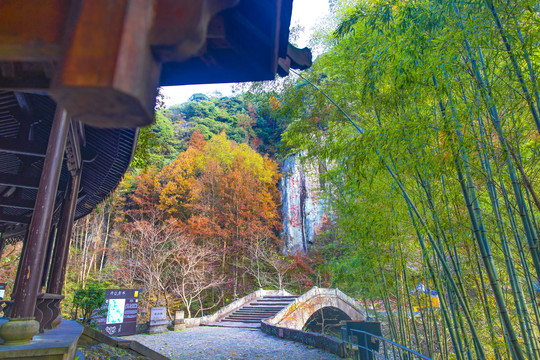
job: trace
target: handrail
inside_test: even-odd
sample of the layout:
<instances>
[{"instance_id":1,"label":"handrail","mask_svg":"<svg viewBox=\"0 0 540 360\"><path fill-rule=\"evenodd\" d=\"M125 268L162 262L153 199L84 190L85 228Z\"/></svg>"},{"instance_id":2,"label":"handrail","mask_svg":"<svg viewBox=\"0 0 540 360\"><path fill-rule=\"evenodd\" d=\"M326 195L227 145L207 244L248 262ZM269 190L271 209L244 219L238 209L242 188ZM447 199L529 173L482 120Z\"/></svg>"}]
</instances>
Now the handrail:
<instances>
[{"instance_id":1,"label":"handrail","mask_svg":"<svg viewBox=\"0 0 540 360\"><path fill-rule=\"evenodd\" d=\"M348 331L346 327L341 327L342 333L342 339L344 343L355 346L364 350L367 355L367 351L368 352L382 359L387 360L392 360L401 359L401 356L396 357L395 352L395 347L399 348L400 350L404 351L413 356L412 359L417 358L425 360L432 360L432 359L415 351L404 346L391 340L373 334L362 330L352 329L348 329ZM380 354L379 352L369 348L367 346L368 337L377 339L381 341L383 345L383 354ZM350 342L348 337L351 335L356 335L353 333L357 333L358 343ZM392 358L388 358L387 343L391 345L393 354ZM363 334L364 344L365 346L360 345L360 334ZM409 359L409 356L404 356L405 359ZM345 332L345 339L343 335Z\"/></svg>"}]
</instances>

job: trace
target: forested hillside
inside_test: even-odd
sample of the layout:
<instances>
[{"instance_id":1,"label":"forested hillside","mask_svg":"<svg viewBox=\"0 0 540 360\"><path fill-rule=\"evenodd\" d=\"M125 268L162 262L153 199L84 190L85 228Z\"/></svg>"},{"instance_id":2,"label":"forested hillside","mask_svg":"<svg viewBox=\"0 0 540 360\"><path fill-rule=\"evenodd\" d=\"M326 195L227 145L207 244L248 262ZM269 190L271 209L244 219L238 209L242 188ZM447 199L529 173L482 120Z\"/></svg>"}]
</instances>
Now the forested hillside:
<instances>
[{"instance_id":1,"label":"forested hillside","mask_svg":"<svg viewBox=\"0 0 540 360\"><path fill-rule=\"evenodd\" d=\"M282 122L274 111L279 105L277 98L271 94L259 94L248 99L243 94L236 97L209 97L203 94L194 94L188 102L165 108L158 109L155 115L155 123L150 127L142 129L134 165L137 169L152 166L159 168L171 161L182 151L187 149L187 145L192 134L197 130L201 132L206 140L217 134L224 133L232 140L239 144L244 142L261 154L267 154L274 157L278 150L282 129Z\"/></svg>"}]
</instances>

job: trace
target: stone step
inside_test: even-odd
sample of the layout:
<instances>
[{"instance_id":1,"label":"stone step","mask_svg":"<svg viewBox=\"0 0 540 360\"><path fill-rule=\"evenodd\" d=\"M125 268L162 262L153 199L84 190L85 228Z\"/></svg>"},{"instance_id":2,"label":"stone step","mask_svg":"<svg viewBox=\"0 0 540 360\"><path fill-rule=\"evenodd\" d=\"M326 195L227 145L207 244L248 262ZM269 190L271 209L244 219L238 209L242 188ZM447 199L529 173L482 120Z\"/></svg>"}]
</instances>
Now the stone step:
<instances>
[{"instance_id":1,"label":"stone step","mask_svg":"<svg viewBox=\"0 0 540 360\"><path fill-rule=\"evenodd\" d=\"M276 313L282 310L283 308L264 309L256 308L243 308L235 311L239 311L245 312L264 313L269 313L273 312Z\"/></svg>"},{"instance_id":2,"label":"stone step","mask_svg":"<svg viewBox=\"0 0 540 360\"><path fill-rule=\"evenodd\" d=\"M234 322L212 322L210 323L205 323L200 325L203 326L211 326L222 327L241 328L260 328L261 325L260 322L256 323L252 323Z\"/></svg>"},{"instance_id":3,"label":"stone step","mask_svg":"<svg viewBox=\"0 0 540 360\"><path fill-rule=\"evenodd\" d=\"M218 324L223 324L222 326L241 327L243 326L252 327L260 327L261 321L272 317L291 304L299 296L266 296L258 299L234 311L224 318L218 323L215 323L215 326L221 326Z\"/></svg>"},{"instance_id":4,"label":"stone step","mask_svg":"<svg viewBox=\"0 0 540 360\"><path fill-rule=\"evenodd\" d=\"M268 316L268 315L272 316L278 313L274 312L244 312L246 311L241 312L237 311L229 315L229 316L236 315L242 315L244 316L249 315L253 315Z\"/></svg>"},{"instance_id":5,"label":"stone step","mask_svg":"<svg viewBox=\"0 0 540 360\"><path fill-rule=\"evenodd\" d=\"M243 310L245 311L236 311L228 315L237 314L276 314L280 311L247 311Z\"/></svg>"},{"instance_id":6,"label":"stone step","mask_svg":"<svg viewBox=\"0 0 540 360\"><path fill-rule=\"evenodd\" d=\"M295 297L265 297L261 298L258 298L262 300L273 301L293 301L297 298Z\"/></svg>"},{"instance_id":7,"label":"stone step","mask_svg":"<svg viewBox=\"0 0 540 360\"><path fill-rule=\"evenodd\" d=\"M248 323L260 323L261 321L261 319L244 320L240 321L233 319L224 319L220 322L233 322Z\"/></svg>"},{"instance_id":8,"label":"stone step","mask_svg":"<svg viewBox=\"0 0 540 360\"><path fill-rule=\"evenodd\" d=\"M295 299L299 297L299 296L292 295L290 296L264 296L263 299Z\"/></svg>"},{"instance_id":9,"label":"stone step","mask_svg":"<svg viewBox=\"0 0 540 360\"><path fill-rule=\"evenodd\" d=\"M258 301L251 304L253 305L257 305L274 306L286 306L290 304L292 302L262 302Z\"/></svg>"},{"instance_id":10,"label":"stone step","mask_svg":"<svg viewBox=\"0 0 540 360\"><path fill-rule=\"evenodd\" d=\"M246 310L239 312L244 314L248 313L252 313L269 314L276 314L281 310L275 310L257 311L253 311Z\"/></svg>"},{"instance_id":11,"label":"stone step","mask_svg":"<svg viewBox=\"0 0 540 360\"><path fill-rule=\"evenodd\" d=\"M265 319L224 319L226 320L222 320L222 322L229 323L242 323L255 324L259 324Z\"/></svg>"},{"instance_id":12,"label":"stone step","mask_svg":"<svg viewBox=\"0 0 540 360\"><path fill-rule=\"evenodd\" d=\"M260 324L260 321L274 316L280 311L292 303L298 296L267 296L259 299L238 309L220 321L223 323L248 324Z\"/></svg>"},{"instance_id":13,"label":"stone step","mask_svg":"<svg viewBox=\"0 0 540 360\"><path fill-rule=\"evenodd\" d=\"M268 307L264 307L248 306L250 307L245 307L246 310L251 311L265 311L263 312L270 311L275 311L277 312L285 308L284 306Z\"/></svg>"},{"instance_id":14,"label":"stone step","mask_svg":"<svg viewBox=\"0 0 540 360\"><path fill-rule=\"evenodd\" d=\"M273 317L275 315L249 315L251 316L245 315L242 315L238 316L230 316L225 318L228 319L265 319Z\"/></svg>"},{"instance_id":15,"label":"stone step","mask_svg":"<svg viewBox=\"0 0 540 360\"><path fill-rule=\"evenodd\" d=\"M299 297L292 296L288 297L264 297L259 299L265 300L286 301L292 301L298 298Z\"/></svg>"},{"instance_id":16,"label":"stone step","mask_svg":"<svg viewBox=\"0 0 540 360\"><path fill-rule=\"evenodd\" d=\"M225 318L226 319L265 319L275 316L271 314L269 315L232 315Z\"/></svg>"},{"instance_id":17,"label":"stone step","mask_svg":"<svg viewBox=\"0 0 540 360\"><path fill-rule=\"evenodd\" d=\"M230 315L232 316L228 316L227 319L236 318L236 319L240 319L249 318L249 319L253 318L257 318L261 319L266 318L273 316L274 315Z\"/></svg>"}]
</instances>

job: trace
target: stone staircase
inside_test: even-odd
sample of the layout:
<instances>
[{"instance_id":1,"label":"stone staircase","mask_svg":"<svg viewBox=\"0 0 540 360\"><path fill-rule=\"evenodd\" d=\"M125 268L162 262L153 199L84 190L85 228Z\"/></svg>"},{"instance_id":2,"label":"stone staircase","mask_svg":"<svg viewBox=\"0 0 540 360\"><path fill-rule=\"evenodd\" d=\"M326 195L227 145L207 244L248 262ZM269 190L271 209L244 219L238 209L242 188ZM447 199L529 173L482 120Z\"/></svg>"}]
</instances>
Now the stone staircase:
<instances>
[{"instance_id":1,"label":"stone staircase","mask_svg":"<svg viewBox=\"0 0 540 360\"><path fill-rule=\"evenodd\" d=\"M280 311L286 307L295 300L298 296L264 296L253 301L241 307L227 315L217 323L211 325L233 327L260 327L261 320L275 316Z\"/></svg>"}]
</instances>

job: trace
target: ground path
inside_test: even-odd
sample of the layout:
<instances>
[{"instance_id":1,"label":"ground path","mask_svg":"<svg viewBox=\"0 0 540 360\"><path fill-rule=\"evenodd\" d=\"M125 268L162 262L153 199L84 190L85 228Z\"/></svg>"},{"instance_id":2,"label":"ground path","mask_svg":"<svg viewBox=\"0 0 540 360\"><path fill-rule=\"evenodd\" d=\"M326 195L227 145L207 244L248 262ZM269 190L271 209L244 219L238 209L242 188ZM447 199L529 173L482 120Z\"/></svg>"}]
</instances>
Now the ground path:
<instances>
[{"instance_id":1,"label":"ground path","mask_svg":"<svg viewBox=\"0 0 540 360\"><path fill-rule=\"evenodd\" d=\"M248 359L281 360L296 359L306 360L341 359L335 355L298 343L281 339L268 335L257 329L210 327L198 327L185 330L154 335L133 335L125 338L137 341L174 360L180 360L199 359L203 360Z\"/></svg>"}]
</instances>

